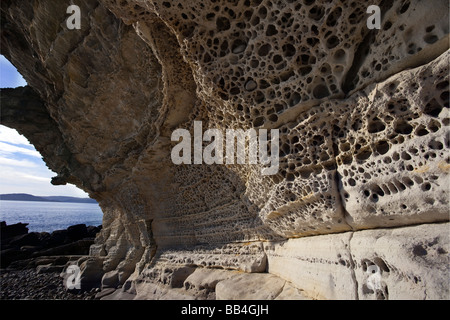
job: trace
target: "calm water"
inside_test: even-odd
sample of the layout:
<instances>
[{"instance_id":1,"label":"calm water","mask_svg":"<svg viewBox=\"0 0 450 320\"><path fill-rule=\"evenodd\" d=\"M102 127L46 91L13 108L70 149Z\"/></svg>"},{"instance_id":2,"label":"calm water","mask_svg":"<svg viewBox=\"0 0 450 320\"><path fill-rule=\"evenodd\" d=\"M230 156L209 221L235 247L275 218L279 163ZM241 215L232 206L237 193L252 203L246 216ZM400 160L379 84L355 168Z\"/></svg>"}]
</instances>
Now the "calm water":
<instances>
[{"instance_id":1,"label":"calm water","mask_svg":"<svg viewBox=\"0 0 450 320\"><path fill-rule=\"evenodd\" d=\"M30 232L43 232L41 231L51 232L55 230L65 229L71 225L82 224L97 226L102 224L102 212L98 204L84 203L50 202L18 201L0 201L0 221L6 221L7 225L20 222L25 223L29 223L28 228Z\"/></svg>"}]
</instances>

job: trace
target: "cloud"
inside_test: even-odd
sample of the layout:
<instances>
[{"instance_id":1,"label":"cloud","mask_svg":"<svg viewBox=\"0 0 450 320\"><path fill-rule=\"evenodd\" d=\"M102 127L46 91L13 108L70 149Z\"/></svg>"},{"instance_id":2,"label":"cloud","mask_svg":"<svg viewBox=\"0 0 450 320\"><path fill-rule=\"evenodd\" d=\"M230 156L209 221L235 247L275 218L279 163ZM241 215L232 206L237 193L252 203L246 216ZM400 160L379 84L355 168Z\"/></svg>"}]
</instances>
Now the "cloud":
<instances>
[{"instance_id":1,"label":"cloud","mask_svg":"<svg viewBox=\"0 0 450 320\"><path fill-rule=\"evenodd\" d=\"M50 182L52 177L57 174L48 169L40 155L28 141L26 138L19 134L14 129L10 129L0 125L0 193L27 193L39 196L63 195L68 196L83 197L87 197L87 194L73 185L57 186L53 186Z\"/></svg>"},{"instance_id":2,"label":"cloud","mask_svg":"<svg viewBox=\"0 0 450 320\"><path fill-rule=\"evenodd\" d=\"M21 157L26 156L32 157L41 158L41 156L39 152L35 150L34 146L30 144L30 143L24 136L19 134L16 130L8 128L4 126L0 125L0 157L2 157L3 163L7 163L6 158L13 160L10 158L17 159L19 162ZM19 163L16 165L20 165Z\"/></svg>"},{"instance_id":3,"label":"cloud","mask_svg":"<svg viewBox=\"0 0 450 320\"><path fill-rule=\"evenodd\" d=\"M5 143L0 141L0 155L6 155L4 156L12 155L16 153L17 153L34 157L42 158L39 152L35 150L28 149L23 147L21 147L7 143Z\"/></svg>"},{"instance_id":4,"label":"cloud","mask_svg":"<svg viewBox=\"0 0 450 320\"><path fill-rule=\"evenodd\" d=\"M43 162L41 167L39 164L35 167L13 167L0 164L0 172L1 176L0 181L0 194L15 193L27 193L39 196L62 196L87 197L88 195L83 191L73 185L69 184L62 186L55 186L50 183L52 177L56 175L47 168Z\"/></svg>"},{"instance_id":5,"label":"cloud","mask_svg":"<svg viewBox=\"0 0 450 320\"><path fill-rule=\"evenodd\" d=\"M47 177L33 176L35 175L22 174L21 176L26 179L36 180L39 181L50 182L51 179Z\"/></svg>"},{"instance_id":6,"label":"cloud","mask_svg":"<svg viewBox=\"0 0 450 320\"><path fill-rule=\"evenodd\" d=\"M13 167L22 167L35 168L39 166L37 164L27 160L19 160L11 159L3 157L0 156L0 165L8 166Z\"/></svg>"},{"instance_id":7,"label":"cloud","mask_svg":"<svg viewBox=\"0 0 450 320\"><path fill-rule=\"evenodd\" d=\"M69 184L64 186L55 186L50 183L51 178L49 177L45 178L45 173L38 170L32 170L28 172L27 168L25 168L26 173L22 173L17 170L13 171L6 167L0 165L0 171L2 175L0 181L0 194L17 193L26 193L38 196L60 196L89 197L86 193L74 186ZM49 171L49 176L55 175Z\"/></svg>"},{"instance_id":8,"label":"cloud","mask_svg":"<svg viewBox=\"0 0 450 320\"><path fill-rule=\"evenodd\" d=\"M7 142L7 143L31 146L30 142L22 135L19 134L16 130L0 125L0 141Z\"/></svg>"}]
</instances>

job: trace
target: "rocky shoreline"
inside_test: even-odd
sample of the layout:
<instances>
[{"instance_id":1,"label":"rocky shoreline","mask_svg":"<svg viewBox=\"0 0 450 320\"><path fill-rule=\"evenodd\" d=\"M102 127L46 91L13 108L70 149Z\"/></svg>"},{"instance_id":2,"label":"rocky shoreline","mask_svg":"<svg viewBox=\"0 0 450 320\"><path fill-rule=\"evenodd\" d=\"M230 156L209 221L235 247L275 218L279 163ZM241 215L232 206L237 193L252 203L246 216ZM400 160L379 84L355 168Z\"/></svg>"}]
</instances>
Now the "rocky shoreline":
<instances>
[{"instance_id":1,"label":"rocky shoreline","mask_svg":"<svg viewBox=\"0 0 450 320\"><path fill-rule=\"evenodd\" d=\"M65 288L62 277L59 272L40 273L34 269L25 269L23 270L2 270L0 273L0 300L91 300L95 299L95 295L101 290L98 288L94 288L89 291L70 291Z\"/></svg>"},{"instance_id":2,"label":"rocky shoreline","mask_svg":"<svg viewBox=\"0 0 450 320\"><path fill-rule=\"evenodd\" d=\"M89 254L89 248L94 242L96 234L101 230L101 226L87 226L83 224L71 226L64 230L57 230L51 233L45 232L28 232L27 224L21 223L11 225L1 222L0 227L1 241L0 300L93 300L101 289L94 287L89 290L68 290L64 284L67 266L76 262Z\"/></svg>"}]
</instances>

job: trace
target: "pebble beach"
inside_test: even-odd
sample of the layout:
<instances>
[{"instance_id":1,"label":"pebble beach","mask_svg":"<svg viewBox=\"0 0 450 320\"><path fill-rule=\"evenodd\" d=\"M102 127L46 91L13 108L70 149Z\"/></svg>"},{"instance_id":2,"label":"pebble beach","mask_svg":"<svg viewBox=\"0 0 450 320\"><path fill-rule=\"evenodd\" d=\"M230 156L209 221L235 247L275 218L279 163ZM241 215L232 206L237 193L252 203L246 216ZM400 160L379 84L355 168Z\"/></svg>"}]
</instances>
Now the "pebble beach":
<instances>
[{"instance_id":1,"label":"pebble beach","mask_svg":"<svg viewBox=\"0 0 450 320\"><path fill-rule=\"evenodd\" d=\"M58 272L43 273L39 273L34 269L28 269L24 270L0 270L0 300L94 300L95 296L99 292L99 288L95 288L88 292L67 291L64 286L63 279Z\"/></svg>"}]
</instances>

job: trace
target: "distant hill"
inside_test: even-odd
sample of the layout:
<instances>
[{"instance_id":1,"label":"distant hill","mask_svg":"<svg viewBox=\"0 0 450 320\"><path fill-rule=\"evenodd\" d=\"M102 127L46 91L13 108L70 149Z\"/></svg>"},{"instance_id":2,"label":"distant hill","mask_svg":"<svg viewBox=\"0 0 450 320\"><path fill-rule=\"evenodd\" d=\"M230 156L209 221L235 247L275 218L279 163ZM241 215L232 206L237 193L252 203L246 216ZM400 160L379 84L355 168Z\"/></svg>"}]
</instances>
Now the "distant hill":
<instances>
[{"instance_id":1,"label":"distant hill","mask_svg":"<svg viewBox=\"0 0 450 320\"><path fill-rule=\"evenodd\" d=\"M94 199L88 198L82 198L62 196L36 196L28 194L20 193L15 194L0 194L0 200L13 201L32 201L55 202L61 202L82 203L98 203Z\"/></svg>"},{"instance_id":2,"label":"distant hill","mask_svg":"<svg viewBox=\"0 0 450 320\"><path fill-rule=\"evenodd\" d=\"M51 200L46 199L43 197L34 196L29 194L24 194L21 193L17 194L1 194L0 196L0 200L22 201L47 201L56 202Z\"/></svg>"}]
</instances>

